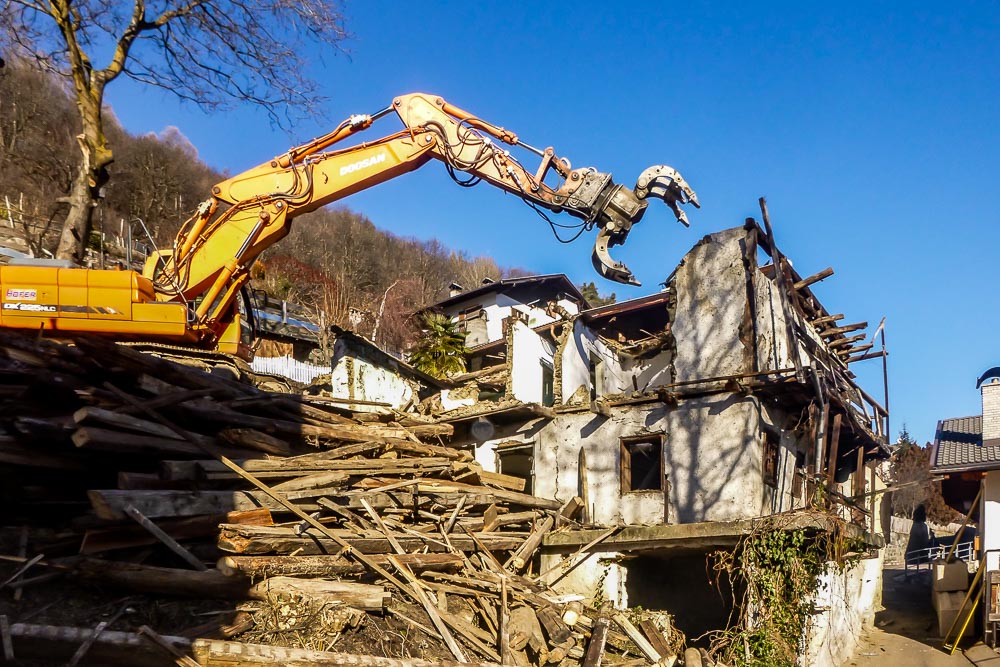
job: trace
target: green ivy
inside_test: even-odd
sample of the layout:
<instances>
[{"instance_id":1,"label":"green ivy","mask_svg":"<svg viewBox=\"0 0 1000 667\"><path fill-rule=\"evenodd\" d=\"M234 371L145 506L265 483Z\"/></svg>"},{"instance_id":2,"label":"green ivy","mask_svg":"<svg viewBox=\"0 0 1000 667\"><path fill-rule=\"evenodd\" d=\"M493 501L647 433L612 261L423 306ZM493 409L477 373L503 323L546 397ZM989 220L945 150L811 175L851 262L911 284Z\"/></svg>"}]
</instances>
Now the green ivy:
<instances>
[{"instance_id":1,"label":"green ivy","mask_svg":"<svg viewBox=\"0 0 1000 667\"><path fill-rule=\"evenodd\" d=\"M721 656L726 663L746 667L795 667L809 617L816 613L815 595L819 588L820 576L831 562L841 571L859 561L863 545L836 532L816 535L801 529L792 530L770 529L748 535L733 552L716 553L716 571L728 575L734 590L744 591L743 600L736 612L738 616L733 627L719 634L713 642L713 652Z\"/></svg>"}]
</instances>

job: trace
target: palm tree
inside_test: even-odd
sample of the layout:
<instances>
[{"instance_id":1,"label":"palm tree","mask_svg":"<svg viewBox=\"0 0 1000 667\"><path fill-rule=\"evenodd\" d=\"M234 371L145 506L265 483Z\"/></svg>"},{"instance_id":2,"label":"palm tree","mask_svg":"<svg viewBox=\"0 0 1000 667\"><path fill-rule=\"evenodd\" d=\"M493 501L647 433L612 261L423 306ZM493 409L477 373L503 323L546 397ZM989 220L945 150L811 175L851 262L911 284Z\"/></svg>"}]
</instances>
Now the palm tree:
<instances>
[{"instance_id":1,"label":"palm tree","mask_svg":"<svg viewBox=\"0 0 1000 667\"><path fill-rule=\"evenodd\" d=\"M465 334L457 330L457 325L444 315L429 313L424 316L424 328L422 335L410 357L410 364L419 370L435 377L443 378L450 374L465 372L466 365L465 356Z\"/></svg>"}]
</instances>

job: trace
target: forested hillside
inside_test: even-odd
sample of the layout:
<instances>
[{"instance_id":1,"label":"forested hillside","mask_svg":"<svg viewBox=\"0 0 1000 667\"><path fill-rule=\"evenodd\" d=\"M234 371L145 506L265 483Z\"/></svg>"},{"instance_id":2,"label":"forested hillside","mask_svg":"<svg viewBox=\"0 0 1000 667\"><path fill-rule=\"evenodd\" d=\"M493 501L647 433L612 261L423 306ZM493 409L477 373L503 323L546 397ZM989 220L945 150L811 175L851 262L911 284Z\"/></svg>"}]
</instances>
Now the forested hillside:
<instances>
[{"instance_id":1,"label":"forested hillside","mask_svg":"<svg viewBox=\"0 0 1000 667\"><path fill-rule=\"evenodd\" d=\"M325 314L325 321L354 329L370 337L375 331L378 343L393 351L405 349L412 327L407 316L421 306L446 296L447 285L454 281L471 288L487 277L494 279L525 272L502 267L489 257L471 257L451 251L435 240L419 241L383 232L361 214L343 208L318 211L296 219L290 236L267 252L255 268L254 287ZM33 254L42 255L53 250L66 212L64 197L68 194L76 155L77 118L61 83L9 59L0 71L0 218L3 226L17 230ZM212 185L225 177L199 160L197 150L176 128L165 128L158 136L130 134L111 118L107 130L115 158L95 229L117 234L131 224L137 237L143 220L159 248L169 247L180 224L209 193Z\"/></svg>"}]
</instances>

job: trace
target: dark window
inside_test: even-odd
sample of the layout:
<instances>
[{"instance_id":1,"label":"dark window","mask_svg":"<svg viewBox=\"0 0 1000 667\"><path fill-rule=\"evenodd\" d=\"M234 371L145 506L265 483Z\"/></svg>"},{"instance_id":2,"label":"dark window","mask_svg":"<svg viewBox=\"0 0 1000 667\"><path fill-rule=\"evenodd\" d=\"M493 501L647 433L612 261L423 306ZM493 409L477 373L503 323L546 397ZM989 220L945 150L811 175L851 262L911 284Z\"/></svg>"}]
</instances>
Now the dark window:
<instances>
[{"instance_id":1,"label":"dark window","mask_svg":"<svg viewBox=\"0 0 1000 667\"><path fill-rule=\"evenodd\" d=\"M543 406L550 407L554 406L554 371L552 365L544 361L541 362L542 370L542 402Z\"/></svg>"},{"instance_id":2,"label":"dark window","mask_svg":"<svg viewBox=\"0 0 1000 667\"><path fill-rule=\"evenodd\" d=\"M762 467L764 483L777 488L779 461L779 446L777 437L766 431L764 435L763 458L763 462Z\"/></svg>"},{"instance_id":3,"label":"dark window","mask_svg":"<svg viewBox=\"0 0 1000 667\"><path fill-rule=\"evenodd\" d=\"M498 448L496 452L498 463L498 471L503 474L521 478L525 480L525 486L523 492L529 494L533 494L533 445Z\"/></svg>"},{"instance_id":4,"label":"dark window","mask_svg":"<svg viewBox=\"0 0 1000 667\"><path fill-rule=\"evenodd\" d=\"M806 452L796 451L795 468L795 472L793 477L792 492L793 497L797 500L801 499L802 494L807 471L806 470Z\"/></svg>"},{"instance_id":5,"label":"dark window","mask_svg":"<svg viewBox=\"0 0 1000 667\"><path fill-rule=\"evenodd\" d=\"M604 368L604 363L602 359L591 351L589 358L590 401L596 400L601 394L600 387L603 382Z\"/></svg>"},{"instance_id":6,"label":"dark window","mask_svg":"<svg viewBox=\"0 0 1000 667\"><path fill-rule=\"evenodd\" d=\"M655 435L622 439L620 444L621 486L622 493L641 491L663 491L663 435Z\"/></svg>"}]
</instances>

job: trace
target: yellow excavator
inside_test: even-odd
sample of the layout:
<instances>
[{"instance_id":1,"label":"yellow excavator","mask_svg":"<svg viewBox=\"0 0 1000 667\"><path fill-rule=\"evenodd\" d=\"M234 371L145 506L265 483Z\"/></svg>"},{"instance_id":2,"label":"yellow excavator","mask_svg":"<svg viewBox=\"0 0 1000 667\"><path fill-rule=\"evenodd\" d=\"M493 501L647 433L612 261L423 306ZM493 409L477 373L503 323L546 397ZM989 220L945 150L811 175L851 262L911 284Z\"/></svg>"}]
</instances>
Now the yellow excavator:
<instances>
[{"instance_id":1,"label":"yellow excavator","mask_svg":"<svg viewBox=\"0 0 1000 667\"><path fill-rule=\"evenodd\" d=\"M666 166L652 166L641 174L633 190L614 183L610 174L590 168L574 168L550 148L540 150L521 141L516 134L480 119L432 95L417 93L396 97L390 106L374 114L351 116L331 132L212 187L212 195L181 228L171 249L155 252L147 260L143 271L66 268L26 264L0 267L0 327L106 335L116 340L172 344L248 358L252 353L243 329L241 311L248 312L244 299L252 265L262 252L288 234L293 218L413 170L435 158L443 162L455 182L467 186L483 181L518 196L547 220L546 211L574 215L582 229L599 228L593 255L595 269L607 279L638 285L629 269L611 258L607 249L624 242L634 224L641 220L651 196L664 200L682 224L688 224L680 205L699 205L696 195L676 170ZM343 147L339 145L394 111L405 127L383 138ZM541 159L533 174L504 145L519 147Z\"/></svg>"}]
</instances>

